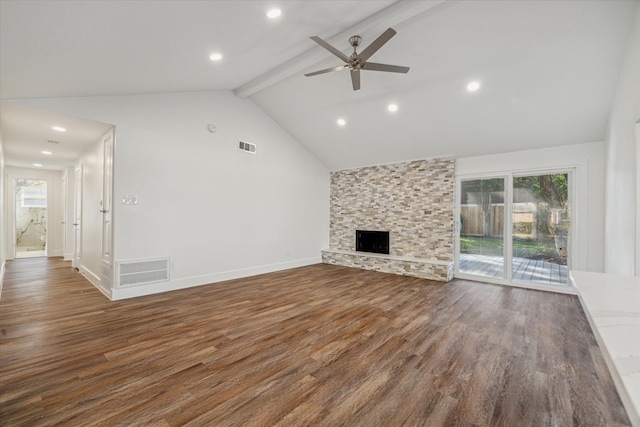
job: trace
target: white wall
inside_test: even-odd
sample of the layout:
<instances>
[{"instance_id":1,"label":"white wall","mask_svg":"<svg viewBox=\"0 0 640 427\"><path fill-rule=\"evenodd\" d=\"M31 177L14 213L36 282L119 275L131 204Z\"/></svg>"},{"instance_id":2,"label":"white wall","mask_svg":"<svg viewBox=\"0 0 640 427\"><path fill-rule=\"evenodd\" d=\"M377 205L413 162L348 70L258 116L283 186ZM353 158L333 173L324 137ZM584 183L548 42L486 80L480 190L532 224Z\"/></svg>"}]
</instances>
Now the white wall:
<instances>
[{"instance_id":1,"label":"white wall","mask_svg":"<svg viewBox=\"0 0 640 427\"><path fill-rule=\"evenodd\" d=\"M623 275L640 275L640 170L639 166L640 149L635 133L636 123L640 118L640 7L638 7L633 28L629 37L624 61L618 82L616 94L612 107L606 143L606 188L605 211L605 272Z\"/></svg>"},{"instance_id":2,"label":"white wall","mask_svg":"<svg viewBox=\"0 0 640 427\"><path fill-rule=\"evenodd\" d=\"M5 267L6 253L6 234L8 226L5 220L5 208L6 204L5 199L5 188L6 184L5 165L3 147L2 132L0 129L0 296L2 291Z\"/></svg>"},{"instance_id":3,"label":"white wall","mask_svg":"<svg viewBox=\"0 0 640 427\"><path fill-rule=\"evenodd\" d=\"M577 241L573 245L574 249L571 268L577 270L603 272L603 249L604 235L603 231L604 213L603 207L604 193L604 144L597 142L493 155L456 159L456 175L497 174L502 172L574 168L578 170L574 178L574 192L576 211L572 217Z\"/></svg>"},{"instance_id":4,"label":"white wall","mask_svg":"<svg viewBox=\"0 0 640 427\"><path fill-rule=\"evenodd\" d=\"M62 221L62 215L63 209L62 204L61 183L62 173L58 171L24 168L20 168L7 166L5 169L7 182L5 188L6 194L4 199L6 203L4 211L6 222L6 233L4 241L6 253L5 254L8 259L12 259L14 255L15 237L14 231L15 211L15 203L13 191L15 178L21 178L47 180L47 256L62 256L62 236L63 232Z\"/></svg>"},{"instance_id":5,"label":"white wall","mask_svg":"<svg viewBox=\"0 0 640 427\"><path fill-rule=\"evenodd\" d=\"M115 124L114 255L115 262L169 256L174 264L169 283L114 290L114 298L118 298L200 284L320 262L320 250L328 246L329 188L329 171L249 99L238 98L230 91L209 92L31 100L22 100L23 104ZM257 154L248 154L237 149L238 139L257 144ZM121 204L124 195L137 195L138 205ZM206 128L209 123L216 125L216 133L210 133Z\"/></svg>"}]
</instances>

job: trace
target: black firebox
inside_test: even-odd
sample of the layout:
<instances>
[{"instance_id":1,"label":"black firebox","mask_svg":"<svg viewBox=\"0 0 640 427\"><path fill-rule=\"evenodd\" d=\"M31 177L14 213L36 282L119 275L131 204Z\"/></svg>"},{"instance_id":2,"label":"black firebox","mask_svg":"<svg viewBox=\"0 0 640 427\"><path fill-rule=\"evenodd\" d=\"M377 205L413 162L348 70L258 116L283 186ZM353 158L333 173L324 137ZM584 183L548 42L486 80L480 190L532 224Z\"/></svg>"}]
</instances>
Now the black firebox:
<instances>
[{"instance_id":1,"label":"black firebox","mask_svg":"<svg viewBox=\"0 0 640 427\"><path fill-rule=\"evenodd\" d=\"M356 230L356 251L370 252L384 254L389 254L389 231L378 231Z\"/></svg>"}]
</instances>

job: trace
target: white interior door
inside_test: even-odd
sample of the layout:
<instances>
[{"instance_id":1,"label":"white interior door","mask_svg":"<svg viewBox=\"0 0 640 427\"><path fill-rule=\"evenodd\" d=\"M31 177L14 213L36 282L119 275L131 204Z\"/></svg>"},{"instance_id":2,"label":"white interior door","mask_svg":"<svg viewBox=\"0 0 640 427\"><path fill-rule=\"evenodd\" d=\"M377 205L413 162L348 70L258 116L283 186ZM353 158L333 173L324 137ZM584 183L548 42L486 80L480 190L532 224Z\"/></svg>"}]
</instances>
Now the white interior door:
<instances>
[{"instance_id":1,"label":"white interior door","mask_svg":"<svg viewBox=\"0 0 640 427\"><path fill-rule=\"evenodd\" d=\"M635 276L640 276L640 173L636 172L636 227L635 234L636 232L635 251ZM636 165L640 165L640 118L636 122L634 127L636 146Z\"/></svg>"},{"instance_id":2,"label":"white interior door","mask_svg":"<svg viewBox=\"0 0 640 427\"><path fill-rule=\"evenodd\" d=\"M101 210L102 214L102 262L110 266L112 262L112 199L112 182L113 160L113 130L105 135L103 142L104 148L103 167L103 183L102 206Z\"/></svg>"},{"instance_id":3,"label":"white interior door","mask_svg":"<svg viewBox=\"0 0 640 427\"><path fill-rule=\"evenodd\" d=\"M68 212L67 192L68 190L68 175L66 171L62 178L62 199L63 213L62 226L63 252L63 256L66 255L69 247L69 244L67 236Z\"/></svg>"},{"instance_id":4,"label":"white interior door","mask_svg":"<svg viewBox=\"0 0 640 427\"><path fill-rule=\"evenodd\" d=\"M83 169L81 164L79 167L75 169L75 182L74 191L75 195L74 202L74 219L73 223L74 229L74 254L72 262L72 266L79 269L81 264L81 240L82 226L81 228L82 220L82 189Z\"/></svg>"}]
</instances>

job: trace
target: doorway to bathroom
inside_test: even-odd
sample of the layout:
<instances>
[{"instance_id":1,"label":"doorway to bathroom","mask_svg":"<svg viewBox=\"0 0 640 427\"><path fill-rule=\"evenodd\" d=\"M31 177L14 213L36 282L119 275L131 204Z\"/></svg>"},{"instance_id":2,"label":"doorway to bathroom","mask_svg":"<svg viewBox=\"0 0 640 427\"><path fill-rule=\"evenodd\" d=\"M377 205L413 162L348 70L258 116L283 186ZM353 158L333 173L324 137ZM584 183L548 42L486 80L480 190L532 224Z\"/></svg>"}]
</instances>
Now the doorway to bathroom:
<instances>
[{"instance_id":1,"label":"doorway to bathroom","mask_svg":"<svg viewBox=\"0 0 640 427\"><path fill-rule=\"evenodd\" d=\"M15 178L15 258L21 258L42 257L47 255L47 181L35 179Z\"/></svg>"}]
</instances>

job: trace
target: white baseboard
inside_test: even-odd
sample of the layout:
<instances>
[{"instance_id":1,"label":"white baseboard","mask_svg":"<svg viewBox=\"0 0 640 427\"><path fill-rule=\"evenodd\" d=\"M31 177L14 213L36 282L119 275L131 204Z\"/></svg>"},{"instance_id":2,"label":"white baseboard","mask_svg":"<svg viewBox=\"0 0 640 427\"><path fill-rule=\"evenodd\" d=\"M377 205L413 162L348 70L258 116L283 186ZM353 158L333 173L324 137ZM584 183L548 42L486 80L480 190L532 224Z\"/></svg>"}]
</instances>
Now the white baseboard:
<instances>
[{"instance_id":1,"label":"white baseboard","mask_svg":"<svg viewBox=\"0 0 640 427\"><path fill-rule=\"evenodd\" d=\"M81 274L90 282L102 293L111 300L113 300L112 294L112 290L109 288L104 286L100 277L85 267L81 265L79 269L78 269Z\"/></svg>"},{"instance_id":2,"label":"white baseboard","mask_svg":"<svg viewBox=\"0 0 640 427\"><path fill-rule=\"evenodd\" d=\"M74 256L74 254L72 253L67 253L63 255L63 259L66 261L72 261Z\"/></svg>"},{"instance_id":3,"label":"white baseboard","mask_svg":"<svg viewBox=\"0 0 640 427\"><path fill-rule=\"evenodd\" d=\"M60 249L57 249L53 250L47 250L47 256L50 257L62 257L63 255L62 250Z\"/></svg>"},{"instance_id":4,"label":"white baseboard","mask_svg":"<svg viewBox=\"0 0 640 427\"><path fill-rule=\"evenodd\" d=\"M249 268L222 272L176 279L165 282L146 285L116 288L111 292L111 300L118 300L159 293L199 286L230 280L253 276L257 275L315 264L322 263L321 257L317 256L283 263L272 264Z\"/></svg>"}]
</instances>

